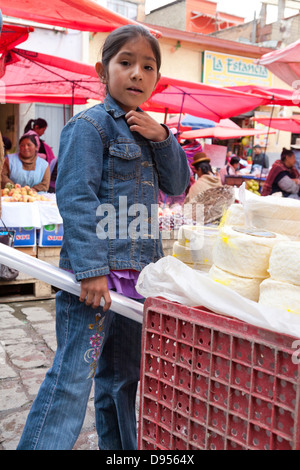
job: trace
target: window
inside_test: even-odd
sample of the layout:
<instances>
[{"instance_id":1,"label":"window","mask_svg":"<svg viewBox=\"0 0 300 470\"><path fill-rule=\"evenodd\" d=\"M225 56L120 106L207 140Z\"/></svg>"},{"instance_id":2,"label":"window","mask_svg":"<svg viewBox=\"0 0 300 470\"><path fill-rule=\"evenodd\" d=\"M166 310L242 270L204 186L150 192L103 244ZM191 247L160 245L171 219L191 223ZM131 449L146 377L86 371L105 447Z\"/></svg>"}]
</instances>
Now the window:
<instances>
[{"instance_id":1,"label":"window","mask_svg":"<svg viewBox=\"0 0 300 470\"><path fill-rule=\"evenodd\" d=\"M113 11L130 19L136 20L137 16L137 9L138 5L134 3L124 1L120 0L108 0L107 3L107 8L112 10Z\"/></svg>"}]
</instances>

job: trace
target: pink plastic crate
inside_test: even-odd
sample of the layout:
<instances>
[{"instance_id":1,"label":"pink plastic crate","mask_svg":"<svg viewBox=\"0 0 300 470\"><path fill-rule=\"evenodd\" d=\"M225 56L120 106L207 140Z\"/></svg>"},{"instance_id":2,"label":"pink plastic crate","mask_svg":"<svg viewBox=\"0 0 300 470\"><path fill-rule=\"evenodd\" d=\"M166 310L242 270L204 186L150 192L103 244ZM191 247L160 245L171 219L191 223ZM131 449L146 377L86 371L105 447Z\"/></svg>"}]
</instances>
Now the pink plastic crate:
<instances>
[{"instance_id":1,"label":"pink plastic crate","mask_svg":"<svg viewBox=\"0 0 300 470\"><path fill-rule=\"evenodd\" d=\"M144 310L145 314L143 327L140 396L139 450L195 450L199 449L216 450L300 450L299 405L299 365L291 360L296 350L292 346L296 338L262 329L231 318L210 312L203 308L190 308L158 298L147 298Z\"/></svg>"}]
</instances>

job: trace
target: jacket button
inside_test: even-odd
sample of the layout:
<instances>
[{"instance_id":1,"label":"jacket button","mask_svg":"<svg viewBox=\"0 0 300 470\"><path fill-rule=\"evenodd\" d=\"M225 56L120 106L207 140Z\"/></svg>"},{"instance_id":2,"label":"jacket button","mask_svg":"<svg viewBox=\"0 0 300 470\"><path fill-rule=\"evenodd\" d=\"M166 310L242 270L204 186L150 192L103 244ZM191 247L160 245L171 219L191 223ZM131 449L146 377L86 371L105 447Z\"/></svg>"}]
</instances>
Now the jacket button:
<instances>
[{"instance_id":1,"label":"jacket button","mask_svg":"<svg viewBox=\"0 0 300 470\"><path fill-rule=\"evenodd\" d=\"M144 161L143 163L142 161L142 166L147 168L149 166L149 162L148 161Z\"/></svg>"}]
</instances>

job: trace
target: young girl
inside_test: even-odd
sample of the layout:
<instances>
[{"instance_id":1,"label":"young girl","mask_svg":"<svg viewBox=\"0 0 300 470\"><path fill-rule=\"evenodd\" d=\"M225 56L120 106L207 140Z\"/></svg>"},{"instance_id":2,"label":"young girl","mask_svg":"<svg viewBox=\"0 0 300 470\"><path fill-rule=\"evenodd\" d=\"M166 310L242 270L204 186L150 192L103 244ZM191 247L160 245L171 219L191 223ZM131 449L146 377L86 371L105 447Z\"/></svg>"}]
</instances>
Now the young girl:
<instances>
[{"instance_id":1,"label":"young girl","mask_svg":"<svg viewBox=\"0 0 300 470\"><path fill-rule=\"evenodd\" d=\"M41 137L45 132L48 126L47 121L42 118L33 119L29 120L24 129L24 134L28 134L34 136L36 140L38 149L38 156L46 160L50 164L54 159L55 161L55 156L53 152L51 147L42 140Z\"/></svg>"},{"instance_id":2,"label":"young girl","mask_svg":"<svg viewBox=\"0 0 300 470\"><path fill-rule=\"evenodd\" d=\"M135 290L135 284L140 271L149 263L157 261L163 255L160 238L156 236L157 220L154 210L160 188L169 195L182 195L189 182L190 174L185 153L165 126L159 124L138 107L151 96L160 76L159 71L161 59L158 41L143 27L129 25L115 30L107 38L103 47L102 61L95 65L101 81L106 86L107 94L104 102L73 117L62 131L59 158L57 186L57 198L59 209L64 221L64 239L61 251L61 268L74 271L77 281L82 281L80 298L62 291L57 294L56 318L57 326L57 351L52 368L47 374L30 413L18 449L72 449L82 427L93 378L95 387L95 409L99 448L105 450L136 449L136 426L135 401L140 372L141 325L110 310L111 300L109 290L114 290L138 301L144 301ZM99 306L103 298L104 307Z\"/></svg>"}]
</instances>

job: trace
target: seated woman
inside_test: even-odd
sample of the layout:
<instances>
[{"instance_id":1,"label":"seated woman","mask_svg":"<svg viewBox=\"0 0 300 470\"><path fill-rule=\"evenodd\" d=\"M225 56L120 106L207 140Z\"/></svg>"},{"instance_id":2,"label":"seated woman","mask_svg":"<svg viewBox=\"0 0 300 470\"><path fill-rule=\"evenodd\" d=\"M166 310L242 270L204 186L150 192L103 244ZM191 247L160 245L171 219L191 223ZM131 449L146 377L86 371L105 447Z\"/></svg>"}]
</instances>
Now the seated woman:
<instances>
[{"instance_id":1,"label":"seated woman","mask_svg":"<svg viewBox=\"0 0 300 470\"><path fill-rule=\"evenodd\" d=\"M55 158L54 154L51 147L47 144L41 138L44 134L48 126L47 121L41 118L34 119L29 120L24 129L24 134L30 135L34 135L37 143L38 149L38 156L46 160L50 164Z\"/></svg>"},{"instance_id":2,"label":"seated woman","mask_svg":"<svg viewBox=\"0 0 300 470\"><path fill-rule=\"evenodd\" d=\"M214 175L213 171L210 164L210 160L204 152L199 152L194 155L193 163L192 164L198 177L197 181L192 185L190 189L187 197L187 201L189 201L194 197L206 190L209 189L221 186L221 182L219 176Z\"/></svg>"},{"instance_id":3,"label":"seated woman","mask_svg":"<svg viewBox=\"0 0 300 470\"><path fill-rule=\"evenodd\" d=\"M7 183L19 184L22 186L28 186L36 190L37 192L42 191L48 191L50 180L50 171L48 163L37 155L37 145L34 136L28 135L23 135L19 142L19 153L11 154L5 159L2 171L1 185L3 189Z\"/></svg>"},{"instance_id":4,"label":"seated woman","mask_svg":"<svg viewBox=\"0 0 300 470\"><path fill-rule=\"evenodd\" d=\"M270 195L274 193L281 192L284 197L288 197L298 199L300 199L300 175L295 166L295 155L293 151L283 148L281 155L281 159L274 162L271 168L263 187L262 196L266 196Z\"/></svg>"}]
</instances>

